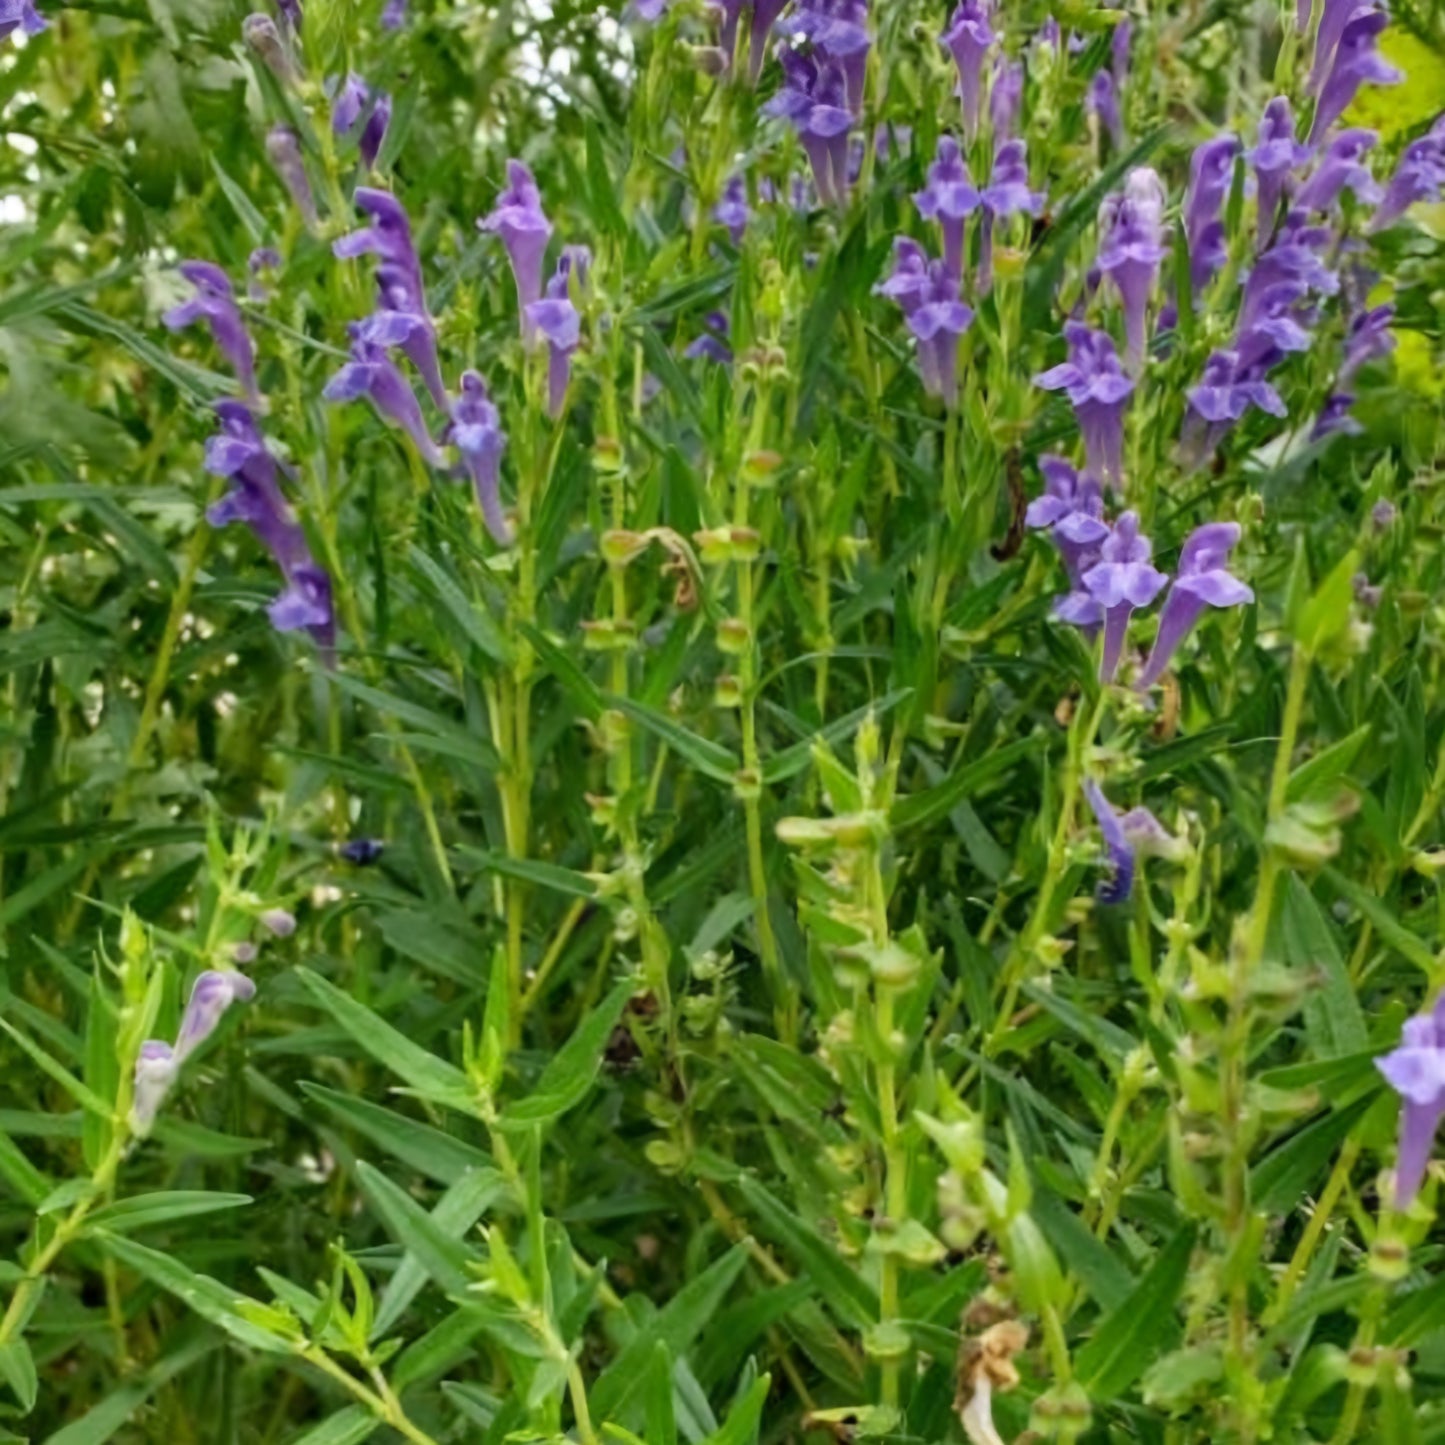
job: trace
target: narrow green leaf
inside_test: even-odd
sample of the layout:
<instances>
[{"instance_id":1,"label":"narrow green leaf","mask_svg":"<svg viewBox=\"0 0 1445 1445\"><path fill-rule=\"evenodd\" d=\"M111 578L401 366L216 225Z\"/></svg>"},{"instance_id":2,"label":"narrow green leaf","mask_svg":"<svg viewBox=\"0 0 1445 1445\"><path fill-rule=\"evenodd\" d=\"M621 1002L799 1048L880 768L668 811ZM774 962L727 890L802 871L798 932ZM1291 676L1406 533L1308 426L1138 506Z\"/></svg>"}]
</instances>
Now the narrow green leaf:
<instances>
[{"instance_id":1,"label":"narrow green leaf","mask_svg":"<svg viewBox=\"0 0 1445 1445\"><path fill-rule=\"evenodd\" d=\"M112 1107L96 1095L67 1069L3 1018L0 1018L0 1029L10 1036L36 1064L43 1071L84 1108L108 1119L112 1113Z\"/></svg>"},{"instance_id":2,"label":"narrow green leaf","mask_svg":"<svg viewBox=\"0 0 1445 1445\"><path fill-rule=\"evenodd\" d=\"M1285 959L1292 968L1312 970L1320 976L1321 984L1305 991L1303 1011L1312 1054L1320 1058L1338 1058L1363 1051L1368 1045L1368 1032L1364 1015L1351 983L1346 965L1328 921L1306 885L1293 873L1288 877L1279 920Z\"/></svg>"},{"instance_id":3,"label":"narrow green leaf","mask_svg":"<svg viewBox=\"0 0 1445 1445\"><path fill-rule=\"evenodd\" d=\"M0 1344L0 1376L9 1386L21 1406L21 1414L29 1414L34 1407L38 1396L38 1379L35 1363L29 1347L22 1336Z\"/></svg>"},{"instance_id":4,"label":"narrow green leaf","mask_svg":"<svg viewBox=\"0 0 1445 1445\"><path fill-rule=\"evenodd\" d=\"M343 1408L303 1435L296 1438L290 1445L359 1445L381 1427L381 1419L359 1403Z\"/></svg>"},{"instance_id":5,"label":"narrow green leaf","mask_svg":"<svg viewBox=\"0 0 1445 1445\"><path fill-rule=\"evenodd\" d=\"M31 1163L7 1134L0 1131L0 1178L8 1187L11 1193L30 1206L36 1206L50 1194L53 1187L44 1174Z\"/></svg>"},{"instance_id":6,"label":"narrow green leaf","mask_svg":"<svg viewBox=\"0 0 1445 1445\"><path fill-rule=\"evenodd\" d=\"M662 712L626 698L608 697L608 705L624 713L659 738L702 774L719 782L731 785L739 768L738 762L727 749L718 744L693 733Z\"/></svg>"},{"instance_id":7,"label":"narrow green leaf","mask_svg":"<svg viewBox=\"0 0 1445 1445\"><path fill-rule=\"evenodd\" d=\"M642 1383L658 1343L665 1343L675 1358L681 1358L712 1319L748 1261L745 1247L739 1243L678 1291L668 1303L636 1332L589 1392L590 1407L598 1418L614 1417Z\"/></svg>"},{"instance_id":8,"label":"narrow green leaf","mask_svg":"<svg viewBox=\"0 0 1445 1445\"><path fill-rule=\"evenodd\" d=\"M317 974L303 967L297 970L297 976L316 1002L370 1055L405 1081L421 1094L461 1108L466 1107L474 1092L467 1077L462 1071L414 1043L367 1008Z\"/></svg>"},{"instance_id":9,"label":"narrow green leaf","mask_svg":"<svg viewBox=\"0 0 1445 1445\"><path fill-rule=\"evenodd\" d=\"M821 1235L788 1210L760 1183L749 1175L739 1178L739 1187L750 1208L756 1215L764 1233L775 1239L811 1278L825 1301L842 1322L858 1328L867 1327L878 1320L879 1306L876 1293Z\"/></svg>"},{"instance_id":10,"label":"narrow green leaf","mask_svg":"<svg viewBox=\"0 0 1445 1445\"><path fill-rule=\"evenodd\" d=\"M427 1275L452 1297L464 1298L476 1276L468 1272L467 1265L479 1258L456 1235L448 1231L410 1195L377 1169L363 1161L357 1164L357 1176L363 1192L392 1237L415 1257ZM486 1183L495 1189L495 1181Z\"/></svg>"},{"instance_id":11,"label":"narrow green leaf","mask_svg":"<svg viewBox=\"0 0 1445 1445\"><path fill-rule=\"evenodd\" d=\"M340 1121L352 1128L390 1155L418 1172L443 1184L453 1184L469 1171L493 1167L490 1156L477 1147L415 1119L405 1117L380 1105L309 1082L301 1082L301 1090Z\"/></svg>"},{"instance_id":12,"label":"narrow green leaf","mask_svg":"<svg viewBox=\"0 0 1445 1445\"><path fill-rule=\"evenodd\" d=\"M1369 919L1382 939L1409 961L1422 969L1432 981L1435 976L1435 960L1432 952L1423 940L1404 926L1386 904L1375 895L1332 867L1325 867L1321 873L1330 885Z\"/></svg>"},{"instance_id":13,"label":"narrow green leaf","mask_svg":"<svg viewBox=\"0 0 1445 1445\"><path fill-rule=\"evenodd\" d=\"M242 1194L199 1191L162 1191L119 1200L94 1212L87 1223L90 1228L104 1228L116 1233L124 1234L154 1224L242 1207L253 1202L251 1196Z\"/></svg>"},{"instance_id":14,"label":"narrow green leaf","mask_svg":"<svg viewBox=\"0 0 1445 1445\"><path fill-rule=\"evenodd\" d=\"M634 990L633 983L624 979L591 1011L549 1063L531 1093L505 1109L501 1122L504 1128L523 1128L553 1119L575 1106L581 1100L596 1077L604 1048Z\"/></svg>"},{"instance_id":15,"label":"narrow green leaf","mask_svg":"<svg viewBox=\"0 0 1445 1445\"><path fill-rule=\"evenodd\" d=\"M175 1296L192 1311L224 1330L239 1342L262 1352L288 1354L292 1348L288 1342L237 1313L237 1304L257 1304L213 1278L196 1273L173 1256L149 1248L135 1241L98 1230L91 1235L117 1261Z\"/></svg>"},{"instance_id":16,"label":"narrow green leaf","mask_svg":"<svg viewBox=\"0 0 1445 1445\"><path fill-rule=\"evenodd\" d=\"M1078 1377L1097 1404L1117 1397L1139 1378L1155 1355L1172 1345L1179 1332L1173 1309L1186 1280L1196 1237L1193 1225L1181 1229L1160 1251L1129 1297L1104 1319L1075 1357Z\"/></svg>"},{"instance_id":17,"label":"narrow green leaf","mask_svg":"<svg viewBox=\"0 0 1445 1445\"><path fill-rule=\"evenodd\" d=\"M707 1438L706 1445L756 1445L764 1405L771 1386L771 1375L761 1375L730 1410L722 1427Z\"/></svg>"},{"instance_id":18,"label":"narrow green leaf","mask_svg":"<svg viewBox=\"0 0 1445 1445\"><path fill-rule=\"evenodd\" d=\"M966 764L947 776L942 782L927 790L898 800L891 810L890 821L895 830L930 823L947 816L959 802L977 792L984 784L1006 771L1023 758L1042 750L1045 741L1041 737L1031 736L995 749L976 761Z\"/></svg>"},{"instance_id":19,"label":"narrow green leaf","mask_svg":"<svg viewBox=\"0 0 1445 1445\"><path fill-rule=\"evenodd\" d=\"M156 1390L195 1364L219 1346L220 1337L207 1330L199 1336L193 1335L177 1349L161 1358L138 1379L131 1380L112 1392L86 1412L46 1438L43 1445L103 1445L128 1423Z\"/></svg>"}]
</instances>

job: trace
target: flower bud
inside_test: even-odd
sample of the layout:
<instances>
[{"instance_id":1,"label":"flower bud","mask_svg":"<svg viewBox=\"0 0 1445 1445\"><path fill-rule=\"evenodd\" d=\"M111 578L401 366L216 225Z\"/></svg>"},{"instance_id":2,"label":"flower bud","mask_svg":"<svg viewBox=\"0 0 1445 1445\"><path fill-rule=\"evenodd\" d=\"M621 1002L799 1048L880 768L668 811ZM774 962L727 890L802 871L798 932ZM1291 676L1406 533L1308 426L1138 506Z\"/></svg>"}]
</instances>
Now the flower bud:
<instances>
[{"instance_id":1,"label":"flower bud","mask_svg":"<svg viewBox=\"0 0 1445 1445\"><path fill-rule=\"evenodd\" d=\"M176 1079L179 1062L169 1044L158 1040L148 1040L142 1044L135 1066L133 1100L128 1121L131 1132L141 1139L149 1134L161 1105Z\"/></svg>"},{"instance_id":2,"label":"flower bud","mask_svg":"<svg viewBox=\"0 0 1445 1445\"><path fill-rule=\"evenodd\" d=\"M729 617L721 620L717 627L716 640L719 650L730 655L740 655L747 650L751 642L751 630L741 618Z\"/></svg>"},{"instance_id":3,"label":"flower bud","mask_svg":"<svg viewBox=\"0 0 1445 1445\"><path fill-rule=\"evenodd\" d=\"M255 985L245 974L232 970L225 971L205 970L195 981L180 1028L174 1053L177 1066L213 1033L225 1011L236 1000L247 1001L255 995Z\"/></svg>"},{"instance_id":4,"label":"flower bud","mask_svg":"<svg viewBox=\"0 0 1445 1445\"><path fill-rule=\"evenodd\" d=\"M742 705L742 691L739 679L733 674L722 674L716 680L714 692L714 705L726 709L736 709Z\"/></svg>"},{"instance_id":5,"label":"flower bud","mask_svg":"<svg viewBox=\"0 0 1445 1445\"><path fill-rule=\"evenodd\" d=\"M262 913L259 920L275 937L286 938L294 934L297 925L294 915L287 910L280 908L274 908Z\"/></svg>"}]
</instances>

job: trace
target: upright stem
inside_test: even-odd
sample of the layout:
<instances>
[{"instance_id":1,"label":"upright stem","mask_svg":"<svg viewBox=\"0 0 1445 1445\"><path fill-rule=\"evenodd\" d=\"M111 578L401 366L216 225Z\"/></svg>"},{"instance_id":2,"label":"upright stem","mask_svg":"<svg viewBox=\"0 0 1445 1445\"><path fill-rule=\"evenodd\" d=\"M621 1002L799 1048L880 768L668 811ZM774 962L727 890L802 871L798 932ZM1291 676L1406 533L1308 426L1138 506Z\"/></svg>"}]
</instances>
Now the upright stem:
<instances>
[{"instance_id":1,"label":"upright stem","mask_svg":"<svg viewBox=\"0 0 1445 1445\"><path fill-rule=\"evenodd\" d=\"M1067 867L1069 835L1072 831L1083 779L1084 760L1101 724L1108 700L1107 689L1101 687L1092 710L1077 713L1068 745L1059 814L1048 852L1045 875L1032 913L1023 931L1018 935L1000 974L1005 983L1004 999L983 1051L991 1055L997 1052L1017 1005L1019 992L1029 972L1031 960L1049 925L1055 894Z\"/></svg>"},{"instance_id":2,"label":"upright stem","mask_svg":"<svg viewBox=\"0 0 1445 1445\"><path fill-rule=\"evenodd\" d=\"M1224 1143L1223 1193L1225 1246L1240 1249L1250 1225L1249 1168L1250 1132L1247 1119L1248 1055L1253 1022L1252 986L1265 952L1275 893L1282 870L1280 857L1266 839L1253 903L1245 924L1231 944L1227 1015L1220 1045L1220 1106ZM1258 1430L1257 1409L1253 1403L1254 1368L1246 1271L1235 1260L1229 1289L1226 1359L1240 1445L1252 1445ZM1309 654L1297 646L1292 655L1281 731L1271 777L1266 827L1280 819L1287 807L1290 767L1300 724L1310 664Z\"/></svg>"},{"instance_id":3,"label":"upright stem","mask_svg":"<svg viewBox=\"0 0 1445 1445\"><path fill-rule=\"evenodd\" d=\"M894 1043L896 987L880 979L874 984L875 1004L874 1015L881 1048L875 1070L884 1168L884 1208L889 1222L896 1226L908 1217L907 1161L901 1147ZM878 853L873 851L867 883L874 946L881 950L887 946L889 939L886 894ZM886 1330L899 1318L899 1258L891 1249L882 1255L879 1295L881 1327ZM883 1405L896 1408L899 1402L900 1361L890 1354L881 1365L881 1385Z\"/></svg>"},{"instance_id":4,"label":"upright stem","mask_svg":"<svg viewBox=\"0 0 1445 1445\"><path fill-rule=\"evenodd\" d=\"M797 1034L796 1001L792 987L783 974L768 907L768 890L764 859L761 809L762 771L756 728L756 705L758 686L758 648L755 633L755 582L752 561L738 560L735 564L737 614L745 639L738 662L743 769L742 801L744 806L749 876L761 962L773 997L779 1038L791 1044ZM769 396L766 384L759 382L754 395L754 407L746 453L735 480L733 527L746 530L750 525L749 461L764 445L767 427Z\"/></svg>"}]
</instances>

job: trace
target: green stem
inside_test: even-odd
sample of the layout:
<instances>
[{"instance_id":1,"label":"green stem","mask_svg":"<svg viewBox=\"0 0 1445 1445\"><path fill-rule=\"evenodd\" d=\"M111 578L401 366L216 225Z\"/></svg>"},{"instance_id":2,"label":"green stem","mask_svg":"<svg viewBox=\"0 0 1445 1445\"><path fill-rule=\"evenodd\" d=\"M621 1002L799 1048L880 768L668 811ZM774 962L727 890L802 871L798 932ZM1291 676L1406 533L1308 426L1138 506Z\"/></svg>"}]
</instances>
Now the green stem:
<instances>
[{"instance_id":1,"label":"green stem","mask_svg":"<svg viewBox=\"0 0 1445 1445\"><path fill-rule=\"evenodd\" d=\"M335 1381L373 1412L378 1418L415 1445L438 1445L435 1440L411 1421L393 1392L387 1386L385 1397L373 1391L343 1368L320 1346L309 1344L299 1351L301 1357Z\"/></svg>"},{"instance_id":2,"label":"green stem","mask_svg":"<svg viewBox=\"0 0 1445 1445\"><path fill-rule=\"evenodd\" d=\"M1250 1131L1247 1125L1248 1054L1253 1025L1252 985L1264 956L1276 889L1282 870L1281 860L1266 839L1253 904L1240 936L1231 943L1227 1015L1220 1043L1220 1109L1224 1143L1223 1180L1224 1230L1228 1247L1239 1249L1250 1226L1249 1163ZM1257 1410L1250 1387L1254 1377L1247 1272L1236 1259L1228 1292L1226 1359L1226 1378L1232 1381L1239 1445L1252 1445L1258 1433ZM1281 730L1271 777L1266 827L1281 817L1287 807L1290 766L1299 730L1311 658L1298 646L1292 656Z\"/></svg>"},{"instance_id":3,"label":"green stem","mask_svg":"<svg viewBox=\"0 0 1445 1445\"><path fill-rule=\"evenodd\" d=\"M758 652L755 631L755 581L752 561L740 560L735 565L737 612L745 640L738 662L744 786L742 790L748 858L748 870L761 963L774 1001L777 1030L784 1043L796 1041L797 1007L794 991L783 973L769 912L761 813L762 769L757 737ZM749 458L762 449L766 435L769 397L767 387L760 383L754 396L752 422L743 464L739 467L735 487L733 525L740 530L750 528Z\"/></svg>"},{"instance_id":4,"label":"green stem","mask_svg":"<svg viewBox=\"0 0 1445 1445\"><path fill-rule=\"evenodd\" d=\"M1085 759L1101 724L1108 701L1107 689L1101 687L1094 705L1087 713L1078 713L1069 739L1059 816L1050 845L1044 879L1032 913L1023 931L1017 937L1000 974L1005 988L1004 999L984 1048L986 1055L996 1054L1007 1032L1035 952L1047 931L1056 893L1067 867L1069 839L1082 787Z\"/></svg>"}]
</instances>

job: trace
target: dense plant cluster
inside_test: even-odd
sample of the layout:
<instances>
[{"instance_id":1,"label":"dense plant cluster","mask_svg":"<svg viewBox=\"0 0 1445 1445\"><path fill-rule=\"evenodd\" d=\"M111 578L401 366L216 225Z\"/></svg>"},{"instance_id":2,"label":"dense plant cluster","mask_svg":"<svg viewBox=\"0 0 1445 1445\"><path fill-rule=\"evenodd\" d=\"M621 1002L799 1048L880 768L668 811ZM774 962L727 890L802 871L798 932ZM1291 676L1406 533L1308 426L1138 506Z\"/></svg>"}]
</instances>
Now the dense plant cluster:
<instances>
[{"instance_id":1,"label":"dense plant cluster","mask_svg":"<svg viewBox=\"0 0 1445 1445\"><path fill-rule=\"evenodd\" d=\"M1445 1110L1445 708L1440 541L1445 524L1445 17L1426 0L1128 4L895 0L633 0L630 5L291 0L248 14L231 0L0 0L1 225L0 1044L0 1440L188 1442L963 1442L1400 1442L1445 1441L1445 1300L1434 1137Z\"/></svg>"}]
</instances>

